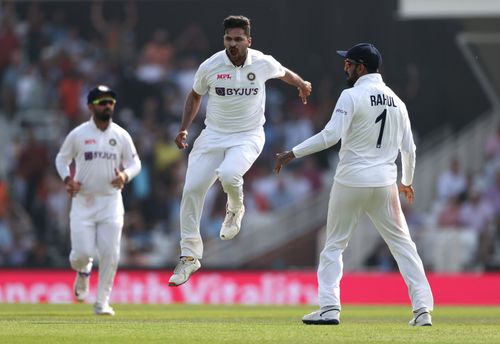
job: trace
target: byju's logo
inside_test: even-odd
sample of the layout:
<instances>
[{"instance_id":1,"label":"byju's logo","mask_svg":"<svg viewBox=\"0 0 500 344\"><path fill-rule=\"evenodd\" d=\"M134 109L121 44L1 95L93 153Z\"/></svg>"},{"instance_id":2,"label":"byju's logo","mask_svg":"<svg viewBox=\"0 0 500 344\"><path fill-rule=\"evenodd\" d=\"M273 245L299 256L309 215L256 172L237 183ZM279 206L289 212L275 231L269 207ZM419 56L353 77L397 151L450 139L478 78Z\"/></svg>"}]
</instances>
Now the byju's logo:
<instances>
[{"instance_id":1,"label":"byju's logo","mask_svg":"<svg viewBox=\"0 0 500 344\"><path fill-rule=\"evenodd\" d=\"M96 159L113 160L117 160L117 154L108 152L102 152L97 151L93 152L84 152L84 159L87 161Z\"/></svg>"},{"instance_id":2,"label":"byju's logo","mask_svg":"<svg viewBox=\"0 0 500 344\"><path fill-rule=\"evenodd\" d=\"M84 158L86 161L94 159L93 158L93 152L84 152Z\"/></svg>"},{"instance_id":3,"label":"byju's logo","mask_svg":"<svg viewBox=\"0 0 500 344\"><path fill-rule=\"evenodd\" d=\"M244 96L257 95L259 90L258 88L229 88L217 87L216 86L215 91L218 96Z\"/></svg>"}]
</instances>

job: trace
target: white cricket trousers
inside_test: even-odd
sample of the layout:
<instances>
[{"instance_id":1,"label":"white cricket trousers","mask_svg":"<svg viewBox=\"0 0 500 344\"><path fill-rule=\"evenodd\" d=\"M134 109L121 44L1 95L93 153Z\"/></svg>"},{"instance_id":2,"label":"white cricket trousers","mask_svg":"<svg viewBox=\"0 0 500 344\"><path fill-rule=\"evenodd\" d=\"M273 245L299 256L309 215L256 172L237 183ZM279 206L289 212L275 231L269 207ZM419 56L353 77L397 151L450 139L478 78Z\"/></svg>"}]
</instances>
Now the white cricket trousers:
<instances>
[{"instance_id":1,"label":"white cricket trousers","mask_svg":"<svg viewBox=\"0 0 500 344\"><path fill-rule=\"evenodd\" d=\"M425 274L422 262L417 252L416 246L412 240L409 231L401 206L398 191L396 184L385 187L350 187L334 182L330 196L327 222L325 247L321 253L318 271L318 297L320 307L331 306L335 305L341 307L339 286L343 271L343 265L342 256L354 231L357 227L360 215L366 213L388 246L397 263L404 280L408 287L410 299L414 311L422 308L433 309L433 296Z\"/></svg>"},{"instance_id":2,"label":"white cricket trousers","mask_svg":"<svg viewBox=\"0 0 500 344\"><path fill-rule=\"evenodd\" d=\"M203 244L200 232L200 224L205 198L209 189L218 178L221 183L222 187L228 198L228 208L233 211L237 210L243 206L243 176L251 167L262 151L265 141L263 126L250 131L231 133L223 133L207 128L203 130L195 141L188 159L188 164L181 203L180 215L181 237L181 256L192 256L201 260L203 253Z\"/></svg>"},{"instance_id":3,"label":"white cricket trousers","mask_svg":"<svg viewBox=\"0 0 500 344\"><path fill-rule=\"evenodd\" d=\"M78 194L72 199L70 215L71 252L69 258L71 266L75 271L90 273L94 257L96 253L99 260L98 284L96 302L100 304L108 304L118 264L120 251L120 243L124 218L124 210L121 193L117 191L117 195L101 196L82 195Z\"/></svg>"}]
</instances>

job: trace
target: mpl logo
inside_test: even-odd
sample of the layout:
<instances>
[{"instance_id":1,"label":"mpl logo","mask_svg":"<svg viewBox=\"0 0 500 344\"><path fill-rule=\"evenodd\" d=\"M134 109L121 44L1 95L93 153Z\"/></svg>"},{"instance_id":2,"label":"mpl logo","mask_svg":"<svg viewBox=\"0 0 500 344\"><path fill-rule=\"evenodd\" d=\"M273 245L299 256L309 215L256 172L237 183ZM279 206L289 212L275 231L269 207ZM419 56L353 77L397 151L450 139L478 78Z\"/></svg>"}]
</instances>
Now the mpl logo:
<instances>
[{"instance_id":1,"label":"mpl logo","mask_svg":"<svg viewBox=\"0 0 500 344\"><path fill-rule=\"evenodd\" d=\"M231 74L218 74L217 76L217 80L231 80Z\"/></svg>"},{"instance_id":2,"label":"mpl logo","mask_svg":"<svg viewBox=\"0 0 500 344\"><path fill-rule=\"evenodd\" d=\"M92 138L93 139L85 139L84 142L85 145L90 144L96 144L96 140Z\"/></svg>"}]
</instances>

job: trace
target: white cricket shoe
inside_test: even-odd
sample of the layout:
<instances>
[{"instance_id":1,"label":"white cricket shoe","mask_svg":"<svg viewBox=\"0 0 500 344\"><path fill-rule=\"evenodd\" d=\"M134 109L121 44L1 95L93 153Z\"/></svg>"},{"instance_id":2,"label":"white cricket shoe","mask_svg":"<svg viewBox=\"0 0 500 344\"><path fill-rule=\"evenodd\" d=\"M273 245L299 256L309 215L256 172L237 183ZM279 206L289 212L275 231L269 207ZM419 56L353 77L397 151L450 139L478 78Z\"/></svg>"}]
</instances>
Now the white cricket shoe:
<instances>
[{"instance_id":1,"label":"white cricket shoe","mask_svg":"<svg viewBox=\"0 0 500 344\"><path fill-rule=\"evenodd\" d=\"M114 316L115 314L115 312L113 308L108 304L103 304L95 303L94 306L94 313L97 315L101 315Z\"/></svg>"},{"instance_id":2,"label":"white cricket shoe","mask_svg":"<svg viewBox=\"0 0 500 344\"><path fill-rule=\"evenodd\" d=\"M409 321L409 325L412 326L432 326L432 318L430 312L426 309L420 309L412 313L414 314L413 319Z\"/></svg>"},{"instance_id":3,"label":"white cricket shoe","mask_svg":"<svg viewBox=\"0 0 500 344\"><path fill-rule=\"evenodd\" d=\"M226 215L220 231L220 238L223 240L230 240L234 238L239 232L241 227L241 223L245 212L245 208L243 205L240 209L235 212L230 211L226 204Z\"/></svg>"},{"instance_id":4,"label":"white cricket shoe","mask_svg":"<svg viewBox=\"0 0 500 344\"><path fill-rule=\"evenodd\" d=\"M76 277L74 283L74 294L77 300L77 301L82 302L85 300L89 293L89 287L90 273L78 272L77 271Z\"/></svg>"},{"instance_id":5,"label":"white cricket shoe","mask_svg":"<svg viewBox=\"0 0 500 344\"><path fill-rule=\"evenodd\" d=\"M338 325L340 322L340 309L336 306L331 306L325 307L317 311L308 314L303 317L302 320L304 324L321 325Z\"/></svg>"},{"instance_id":6,"label":"white cricket shoe","mask_svg":"<svg viewBox=\"0 0 500 344\"><path fill-rule=\"evenodd\" d=\"M198 259L190 256L181 257L179 262L175 268L173 273L169 280L169 286L178 286L183 284L188 281L189 277L201 267L201 264Z\"/></svg>"}]
</instances>

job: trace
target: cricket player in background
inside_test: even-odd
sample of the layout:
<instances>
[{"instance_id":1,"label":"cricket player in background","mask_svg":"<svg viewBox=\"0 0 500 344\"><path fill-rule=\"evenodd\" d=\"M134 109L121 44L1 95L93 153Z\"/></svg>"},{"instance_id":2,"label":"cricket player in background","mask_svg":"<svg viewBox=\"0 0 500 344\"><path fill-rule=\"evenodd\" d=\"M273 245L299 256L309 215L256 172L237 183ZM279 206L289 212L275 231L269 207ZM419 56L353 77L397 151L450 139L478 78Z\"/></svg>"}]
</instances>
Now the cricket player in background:
<instances>
[{"instance_id":1,"label":"cricket player in background","mask_svg":"<svg viewBox=\"0 0 500 344\"><path fill-rule=\"evenodd\" d=\"M344 58L344 68L349 88L343 91L337 102L330 121L321 132L299 144L290 151L277 154L276 172L295 158L302 157L328 148L342 140L334 182L330 196L326 229L326 244L320 255L318 271L318 295L320 310L305 315L302 320L306 324L329 324L336 325L340 323L340 282L343 271L342 256L362 214L367 214L387 244L408 287L413 310L413 317L409 324L413 326L432 326L431 313L433 309L433 296L415 245L411 238L398 195L396 159L400 150L403 169L399 191L405 195L409 203L413 202L414 192L412 185L415 166L415 148L409 117L405 104L383 81L379 68L382 62L381 55L374 45L360 42L349 50L336 52Z\"/></svg>"},{"instance_id":2,"label":"cricket player in background","mask_svg":"<svg viewBox=\"0 0 500 344\"><path fill-rule=\"evenodd\" d=\"M124 209L121 191L125 184L140 172L141 164L136 149L129 133L112 121L116 100L116 93L106 86L100 85L91 90L87 97L88 107L92 114L90 120L73 129L66 137L56 157L56 169L66 185L66 190L72 198L70 216L71 253L69 258L71 266L76 272L74 291L77 301L84 301L89 292L89 281L95 252L99 260L98 288L94 311L98 315L114 315L114 309L108 304L119 259L120 242L124 218ZM74 174L69 167L74 159L75 165Z\"/></svg>"}]
</instances>

